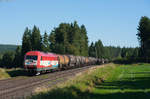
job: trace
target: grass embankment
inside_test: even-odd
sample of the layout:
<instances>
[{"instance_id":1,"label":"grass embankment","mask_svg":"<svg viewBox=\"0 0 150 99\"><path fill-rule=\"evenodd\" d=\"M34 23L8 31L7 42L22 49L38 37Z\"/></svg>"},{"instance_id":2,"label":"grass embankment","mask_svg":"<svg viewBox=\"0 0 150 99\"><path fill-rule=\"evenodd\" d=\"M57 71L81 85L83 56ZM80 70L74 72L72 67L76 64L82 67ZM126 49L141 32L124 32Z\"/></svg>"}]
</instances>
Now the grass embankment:
<instances>
[{"instance_id":1,"label":"grass embankment","mask_svg":"<svg viewBox=\"0 0 150 99\"><path fill-rule=\"evenodd\" d=\"M10 76L6 71L6 69L4 69L0 68L0 80L10 78Z\"/></svg>"},{"instance_id":2,"label":"grass embankment","mask_svg":"<svg viewBox=\"0 0 150 99\"><path fill-rule=\"evenodd\" d=\"M13 77L22 76L26 76L27 74L23 69L19 68L8 69L0 68L0 80L5 79L7 79Z\"/></svg>"},{"instance_id":3,"label":"grass embankment","mask_svg":"<svg viewBox=\"0 0 150 99\"><path fill-rule=\"evenodd\" d=\"M62 85L60 85L55 88L48 91L47 90L41 93L38 93L38 94L31 97L31 99L149 99L150 97L150 64L140 64L124 65L120 65L108 64L111 66L107 66L103 68L99 68L95 70L87 72L86 72L82 75L76 77L75 79L68 81Z\"/></svg>"}]
</instances>

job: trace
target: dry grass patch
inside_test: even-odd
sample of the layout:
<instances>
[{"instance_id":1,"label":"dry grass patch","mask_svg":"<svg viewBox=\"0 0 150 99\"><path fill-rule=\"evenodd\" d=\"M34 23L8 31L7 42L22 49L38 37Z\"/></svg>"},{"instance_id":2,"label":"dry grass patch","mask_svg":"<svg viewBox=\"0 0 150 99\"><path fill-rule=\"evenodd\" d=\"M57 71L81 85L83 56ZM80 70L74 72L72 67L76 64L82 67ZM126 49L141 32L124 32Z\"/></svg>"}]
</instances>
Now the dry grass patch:
<instances>
[{"instance_id":1,"label":"dry grass patch","mask_svg":"<svg viewBox=\"0 0 150 99\"><path fill-rule=\"evenodd\" d=\"M8 74L6 69L0 68L0 80L10 78L10 75Z\"/></svg>"}]
</instances>

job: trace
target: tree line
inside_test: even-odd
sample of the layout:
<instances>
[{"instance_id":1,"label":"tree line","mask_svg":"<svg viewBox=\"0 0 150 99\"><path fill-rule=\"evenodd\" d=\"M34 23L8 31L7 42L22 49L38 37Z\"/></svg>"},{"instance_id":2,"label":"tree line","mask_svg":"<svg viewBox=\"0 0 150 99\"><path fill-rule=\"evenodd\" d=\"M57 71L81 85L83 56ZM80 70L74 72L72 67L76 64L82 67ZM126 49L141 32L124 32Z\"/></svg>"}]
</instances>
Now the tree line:
<instances>
[{"instance_id":1,"label":"tree line","mask_svg":"<svg viewBox=\"0 0 150 99\"><path fill-rule=\"evenodd\" d=\"M45 31L44 35L41 35L40 29L36 26L35 25L32 29L26 28L23 34L22 41L22 46L18 46L15 52L9 51L5 53L2 56L0 53L0 66L9 68L14 67L18 67L23 66L23 62L25 53L29 51L36 50L40 51L49 52L60 54L69 54L83 56L87 56L99 58L106 58L110 60L116 60L117 58L117 62L119 61L124 62L124 61L128 63L135 61L136 62L140 61L149 62L150 56L150 45L149 47L150 39L150 20L148 17L144 16L145 17L141 17L137 31L138 29L137 37L139 41L140 45L140 47L134 48L128 48L124 47L122 48L118 46L119 47L109 46L103 46L103 44L101 40L99 40L95 42L93 42L89 45L86 27L83 25L79 26L77 22L75 21L72 23L60 23L59 26L54 28L49 34Z\"/></svg>"},{"instance_id":2,"label":"tree line","mask_svg":"<svg viewBox=\"0 0 150 99\"><path fill-rule=\"evenodd\" d=\"M103 46L102 42L100 41L102 40L98 40L98 42L97 40L94 44L93 41L89 47L89 56L93 57L102 58L106 58L110 60L111 61L117 60L118 62L118 58L120 60L128 59L128 60L132 58L134 59L138 57L139 57L139 49L138 47L134 48L130 47L124 47L122 48L118 46L117 47L113 46Z\"/></svg>"}]
</instances>

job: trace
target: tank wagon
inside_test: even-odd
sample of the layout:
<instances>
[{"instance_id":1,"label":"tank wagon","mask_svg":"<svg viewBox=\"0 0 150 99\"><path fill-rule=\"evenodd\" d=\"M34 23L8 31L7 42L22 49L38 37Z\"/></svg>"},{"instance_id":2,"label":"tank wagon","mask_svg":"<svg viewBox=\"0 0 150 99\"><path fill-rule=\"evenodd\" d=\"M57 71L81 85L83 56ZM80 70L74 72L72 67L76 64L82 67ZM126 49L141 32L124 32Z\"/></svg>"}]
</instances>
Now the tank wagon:
<instances>
[{"instance_id":1,"label":"tank wagon","mask_svg":"<svg viewBox=\"0 0 150 99\"><path fill-rule=\"evenodd\" d=\"M53 70L63 70L71 68L75 68L84 66L91 65L101 64L105 62L105 60L103 59L98 59L91 57L76 56L70 55L60 55L52 53L46 53L38 51L30 51L26 53L24 59L24 67L26 71L33 73L33 72L37 74L35 75L39 75L41 72L45 72Z\"/></svg>"}]
</instances>

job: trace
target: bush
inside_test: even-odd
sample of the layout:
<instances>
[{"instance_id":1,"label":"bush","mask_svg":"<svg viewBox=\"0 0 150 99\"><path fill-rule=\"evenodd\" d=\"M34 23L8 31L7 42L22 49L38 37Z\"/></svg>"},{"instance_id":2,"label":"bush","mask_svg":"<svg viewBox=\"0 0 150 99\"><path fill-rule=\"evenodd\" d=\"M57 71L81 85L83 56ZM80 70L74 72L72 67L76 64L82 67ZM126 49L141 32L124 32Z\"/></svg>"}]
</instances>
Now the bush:
<instances>
[{"instance_id":1,"label":"bush","mask_svg":"<svg viewBox=\"0 0 150 99\"><path fill-rule=\"evenodd\" d=\"M2 58L0 64L1 62L1 67L10 68L12 68L12 66L14 58L14 52L8 51L9 52L5 52Z\"/></svg>"},{"instance_id":2,"label":"bush","mask_svg":"<svg viewBox=\"0 0 150 99\"><path fill-rule=\"evenodd\" d=\"M126 58L119 58L114 60L113 62L119 64L126 64L139 63L137 62L144 63L150 63L150 58L148 59L147 59L140 57L130 57Z\"/></svg>"}]
</instances>

